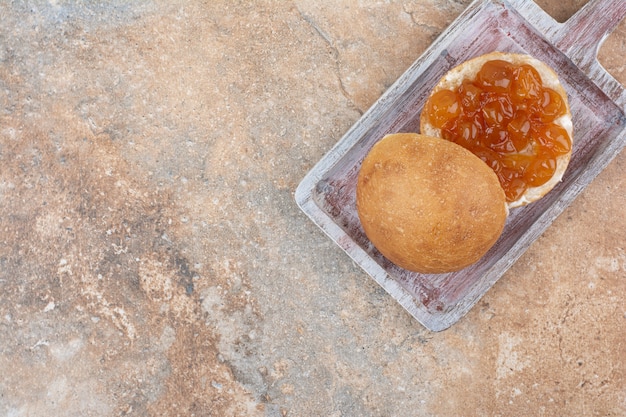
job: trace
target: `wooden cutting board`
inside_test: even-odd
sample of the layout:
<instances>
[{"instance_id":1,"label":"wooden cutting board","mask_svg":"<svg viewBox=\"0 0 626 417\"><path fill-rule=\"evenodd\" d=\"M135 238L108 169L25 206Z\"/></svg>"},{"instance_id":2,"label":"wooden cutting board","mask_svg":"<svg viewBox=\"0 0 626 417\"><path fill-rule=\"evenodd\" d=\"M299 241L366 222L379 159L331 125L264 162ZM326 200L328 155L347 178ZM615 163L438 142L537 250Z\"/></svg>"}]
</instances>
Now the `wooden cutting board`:
<instances>
[{"instance_id":1,"label":"wooden cutting board","mask_svg":"<svg viewBox=\"0 0 626 417\"><path fill-rule=\"evenodd\" d=\"M603 40L620 22L626 14L626 0L592 0L564 24L558 23L530 0L475 0L429 48L349 130L343 137L304 178L296 190L296 202L306 214L419 322L432 331L440 331L454 324L474 305L574 199L608 164L626 145L626 93L622 85L606 72L597 61L597 51ZM453 67L473 57L493 51L527 53L543 61L555 69L568 94L574 125L573 151L571 160L562 182L540 201L512 210L500 239L479 262L463 270L449 274L427 275L406 271L386 260L367 239L360 224L355 205L356 178L362 161L372 146L386 134L398 132L419 132L419 118L424 103L440 77Z\"/></svg>"}]
</instances>

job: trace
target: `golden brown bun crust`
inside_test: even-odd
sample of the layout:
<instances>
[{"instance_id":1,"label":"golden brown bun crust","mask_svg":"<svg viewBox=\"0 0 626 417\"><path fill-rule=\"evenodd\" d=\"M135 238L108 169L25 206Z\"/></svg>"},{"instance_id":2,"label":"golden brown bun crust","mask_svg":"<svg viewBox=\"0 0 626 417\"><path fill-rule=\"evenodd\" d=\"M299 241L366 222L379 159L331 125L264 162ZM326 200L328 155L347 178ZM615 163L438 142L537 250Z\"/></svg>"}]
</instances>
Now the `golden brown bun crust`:
<instances>
[{"instance_id":1,"label":"golden brown bun crust","mask_svg":"<svg viewBox=\"0 0 626 417\"><path fill-rule=\"evenodd\" d=\"M480 159L461 146L445 140L412 133L400 133L386 136L373 147L362 163L357 182L356 196L357 210L366 235L378 250L388 259L404 269L424 273L443 273L459 270L476 262L491 248L501 234L508 214L505 195L494 172Z\"/></svg>"},{"instance_id":2,"label":"golden brown bun crust","mask_svg":"<svg viewBox=\"0 0 626 417\"><path fill-rule=\"evenodd\" d=\"M554 122L563 127L568 133L573 144L573 124L567 94L560 82L557 74L546 64L530 55L498 52L496 51L473 58L453 68L442 77L431 93L431 96L442 89L454 90L466 79L475 79L477 74L485 62L492 60L504 60L517 65L530 64L539 72L544 85L558 92L562 97L567 109L566 113ZM508 203L509 208L519 207L538 200L548 193L554 186L560 182L570 161L572 151L557 158L557 168L552 178L546 183L537 187L530 187L516 200ZM432 125L426 114L422 113L420 120L420 132L425 135L441 137L441 131Z\"/></svg>"}]
</instances>

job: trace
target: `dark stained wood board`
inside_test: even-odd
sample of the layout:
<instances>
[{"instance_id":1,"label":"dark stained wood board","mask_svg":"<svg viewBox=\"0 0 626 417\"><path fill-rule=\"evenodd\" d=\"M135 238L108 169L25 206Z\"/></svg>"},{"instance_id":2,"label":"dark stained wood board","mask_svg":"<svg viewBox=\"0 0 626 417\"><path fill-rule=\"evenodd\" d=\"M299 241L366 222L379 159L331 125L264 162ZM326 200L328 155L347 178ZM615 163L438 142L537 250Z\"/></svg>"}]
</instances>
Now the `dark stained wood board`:
<instances>
[{"instance_id":1,"label":"dark stained wood board","mask_svg":"<svg viewBox=\"0 0 626 417\"><path fill-rule=\"evenodd\" d=\"M444 330L460 319L491 287L575 198L608 164L626 144L626 93L623 87L601 67L597 60L597 50L606 36L626 16L626 2L622 0L592 0L564 24L557 23L531 0L475 0L452 24L348 131L343 137L304 178L296 190L296 201L305 213L418 321L432 331ZM547 63L556 71L568 94L574 125L573 156L562 181L547 195L537 202L511 211L502 236L486 255L474 265L454 273L433 275L413 273L397 267L382 256L365 236L356 212L355 201L356 178L362 161L372 146L386 134L398 132L419 132L419 119L422 108L433 87L448 70L473 57L494 51L527 53Z\"/></svg>"}]
</instances>

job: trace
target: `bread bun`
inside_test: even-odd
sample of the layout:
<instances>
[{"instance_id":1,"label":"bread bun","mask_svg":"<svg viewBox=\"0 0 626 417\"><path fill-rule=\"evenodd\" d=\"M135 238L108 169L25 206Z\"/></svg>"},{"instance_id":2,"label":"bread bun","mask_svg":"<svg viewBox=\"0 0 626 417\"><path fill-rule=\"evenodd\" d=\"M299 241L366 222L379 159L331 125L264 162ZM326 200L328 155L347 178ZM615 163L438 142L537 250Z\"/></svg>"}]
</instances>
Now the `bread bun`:
<instances>
[{"instance_id":1,"label":"bread bun","mask_svg":"<svg viewBox=\"0 0 626 417\"><path fill-rule=\"evenodd\" d=\"M423 273L443 273L459 270L476 262L492 247L502 232L508 213L504 192L494 172L480 159L464 148L449 141L413 133L398 133L386 136L373 146L363 162L357 179L356 196L357 212L366 235L374 245L387 259L407 270Z\"/></svg>"},{"instance_id":2,"label":"bread bun","mask_svg":"<svg viewBox=\"0 0 626 417\"><path fill-rule=\"evenodd\" d=\"M572 117L567 99L567 94L560 83L557 75L549 66L530 55L494 52L471 59L452 69L444 75L434 89L424 108L428 108L429 103L435 94L441 90L456 90L465 80L475 80L478 73L486 62L496 60L506 61L512 64L520 66L526 64L532 66L540 76L544 86L557 92L563 101L565 108L564 114L551 122L565 129L569 138L569 150L565 149L566 153L562 153L556 157L556 166L553 174L547 182L537 186L529 185L525 192L514 197L507 196L509 209L528 204L541 198L553 188L562 178L571 157L571 143L573 139L573 132ZM423 111L420 120L420 129L422 134L437 137L446 137L442 133L442 129L436 126L434 121L430 118L427 111Z\"/></svg>"}]
</instances>

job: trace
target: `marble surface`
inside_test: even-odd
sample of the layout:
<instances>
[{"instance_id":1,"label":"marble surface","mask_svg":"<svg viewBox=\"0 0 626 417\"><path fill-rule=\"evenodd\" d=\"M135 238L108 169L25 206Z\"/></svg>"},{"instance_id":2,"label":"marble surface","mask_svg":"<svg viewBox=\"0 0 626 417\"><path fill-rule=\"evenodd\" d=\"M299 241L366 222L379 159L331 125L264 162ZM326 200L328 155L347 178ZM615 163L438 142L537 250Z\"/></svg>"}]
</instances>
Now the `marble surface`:
<instances>
[{"instance_id":1,"label":"marble surface","mask_svg":"<svg viewBox=\"0 0 626 417\"><path fill-rule=\"evenodd\" d=\"M626 156L620 154L463 319L445 332L431 333L414 320L299 211L292 195L301 178L468 4L469 0L377 1L132 1L86 2L33 0L0 3L0 416L619 416L626 415L626 218ZM600 48L600 61L621 82L626 84L626 23L622 23ZM579 0L540 0L539 5L562 22L585 3Z\"/></svg>"}]
</instances>

